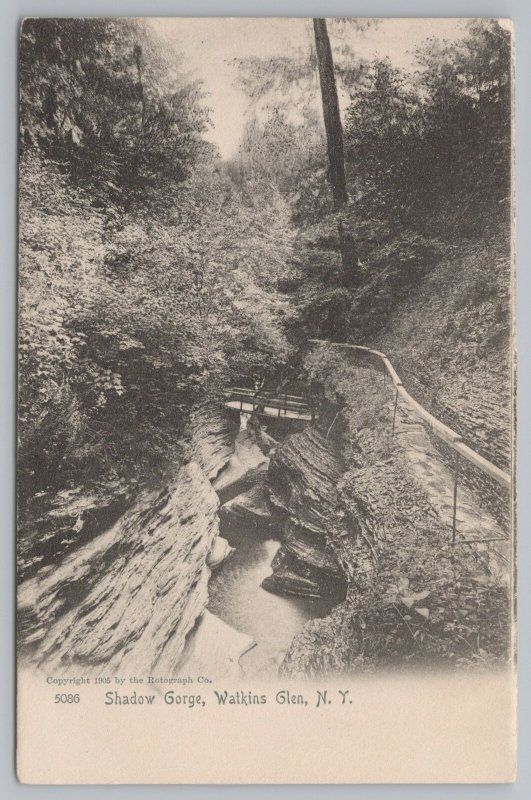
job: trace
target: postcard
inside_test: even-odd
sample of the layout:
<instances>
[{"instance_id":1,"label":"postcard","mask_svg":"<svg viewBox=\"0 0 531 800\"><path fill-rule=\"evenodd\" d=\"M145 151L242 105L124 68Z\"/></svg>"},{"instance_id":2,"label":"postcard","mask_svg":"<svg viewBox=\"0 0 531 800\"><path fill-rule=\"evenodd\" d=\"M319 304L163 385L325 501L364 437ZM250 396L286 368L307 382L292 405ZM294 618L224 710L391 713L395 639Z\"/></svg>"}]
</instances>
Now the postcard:
<instances>
[{"instance_id":1,"label":"postcard","mask_svg":"<svg viewBox=\"0 0 531 800\"><path fill-rule=\"evenodd\" d=\"M509 19L75 18L25 18L20 31L17 556L17 770L21 782L53 784L120 783L486 783L514 781L516 770L514 388L513 28Z\"/></svg>"}]
</instances>

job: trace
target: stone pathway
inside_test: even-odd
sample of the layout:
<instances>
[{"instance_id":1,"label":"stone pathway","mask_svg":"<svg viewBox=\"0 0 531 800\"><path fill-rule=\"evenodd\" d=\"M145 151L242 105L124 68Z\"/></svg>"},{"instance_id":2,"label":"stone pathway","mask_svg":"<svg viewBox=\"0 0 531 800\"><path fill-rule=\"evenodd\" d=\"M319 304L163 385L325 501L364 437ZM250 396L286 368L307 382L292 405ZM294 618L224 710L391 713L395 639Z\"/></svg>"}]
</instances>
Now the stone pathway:
<instances>
[{"instance_id":1,"label":"stone pathway","mask_svg":"<svg viewBox=\"0 0 531 800\"><path fill-rule=\"evenodd\" d=\"M453 516L454 474L437 452L424 425L415 412L399 399L395 427L395 440L405 456L415 479L427 493L434 515L448 527L449 541L452 535ZM490 513L483 507L477 494L460 480L458 484L456 520L456 541L459 549L471 547L477 555L479 562L484 564L492 574L508 581L511 558L511 540ZM394 390L387 382L389 425L391 430L394 408ZM360 380L381 381L380 375L370 370L359 370ZM477 540L477 544L465 545L458 542ZM480 540L495 539L489 543Z\"/></svg>"}]
</instances>

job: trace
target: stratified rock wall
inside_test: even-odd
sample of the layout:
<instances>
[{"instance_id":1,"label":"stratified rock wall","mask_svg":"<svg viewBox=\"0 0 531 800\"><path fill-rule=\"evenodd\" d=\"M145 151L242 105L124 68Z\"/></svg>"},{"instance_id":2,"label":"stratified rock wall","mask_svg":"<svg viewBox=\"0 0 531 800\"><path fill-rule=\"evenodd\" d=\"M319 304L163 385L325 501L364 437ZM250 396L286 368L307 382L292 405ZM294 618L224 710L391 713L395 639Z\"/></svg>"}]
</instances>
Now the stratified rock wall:
<instances>
[{"instance_id":1,"label":"stratified rock wall","mask_svg":"<svg viewBox=\"0 0 531 800\"><path fill-rule=\"evenodd\" d=\"M204 406L194 412L191 423L191 452L196 459L181 467L174 482L162 491L142 493L132 507L109 529L67 555L58 563L44 567L19 586L18 601L20 648L23 660L57 670L78 667L95 673L122 670L139 674L170 673L178 668L187 637L206 608L211 567L217 566L232 550L218 538L218 498L209 480L218 474L232 453L232 441L225 416Z\"/></svg>"},{"instance_id":2,"label":"stratified rock wall","mask_svg":"<svg viewBox=\"0 0 531 800\"><path fill-rule=\"evenodd\" d=\"M273 575L265 579L263 586L271 591L320 597L343 597L346 590L344 574L329 543L329 534L332 525L340 524L338 516L339 508L337 490L342 468L337 453L337 445L328 439L315 428L307 428L303 433L292 435L279 445L271 460L268 476L271 502L285 516L283 544L272 562Z\"/></svg>"},{"instance_id":3,"label":"stratified rock wall","mask_svg":"<svg viewBox=\"0 0 531 800\"><path fill-rule=\"evenodd\" d=\"M234 440L238 431L238 425L233 422L221 406L205 403L194 408L191 414L189 427L191 442L191 460L197 461L210 481L214 480L226 465L234 451Z\"/></svg>"},{"instance_id":4,"label":"stratified rock wall","mask_svg":"<svg viewBox=\"0 0 531 800\"><path fill-rule=\"evenodd\" d=\"M155 670L172 671L178 664L187 635L206 606L209 573L206 560L218 531L217 511L218 499L198 465L193 463L182 468L174 485L157 494L148 493L106 533L63 561L58 567L45 569L19 588L19 628L24 641L36 648L32 660L45 663L49 670L75 665L88 669L127 669L142 674Z\"/></svg>"}]
</instances>

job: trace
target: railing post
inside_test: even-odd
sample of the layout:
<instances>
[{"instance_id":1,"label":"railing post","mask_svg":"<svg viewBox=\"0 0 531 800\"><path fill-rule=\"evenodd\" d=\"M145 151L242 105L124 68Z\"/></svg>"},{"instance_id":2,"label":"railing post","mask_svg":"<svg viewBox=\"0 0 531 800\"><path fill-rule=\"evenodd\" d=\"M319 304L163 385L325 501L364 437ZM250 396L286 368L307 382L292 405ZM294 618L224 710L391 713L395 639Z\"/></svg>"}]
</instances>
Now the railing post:
<instances>
[{"instance_id":1,"label":"railing post","mask_svg":"<svg viewBox=\"0 0 531 800\"><path fill-rule=\"evenodd\" d=\"M459 453L456 453L455 461L454 476L453 501L453 510L452 533L452 547L456 546L455 545L456 539L456 533L457 529L456 525L457 507L458 480L459 474Z\"/></svg>"},{"instance_id":2,"label":"railing post","mask_svg":"<svg viewBox=\"0 0 531 800\"><path fill-rule=\"evenodd\" d=\"M396 434L395 433L395 427L397 411L398 397L399 392L398 391L398 387L397 387L395 396L394 411L393 416L392 431L392 435Z\"/></svg>"}]
</instances>

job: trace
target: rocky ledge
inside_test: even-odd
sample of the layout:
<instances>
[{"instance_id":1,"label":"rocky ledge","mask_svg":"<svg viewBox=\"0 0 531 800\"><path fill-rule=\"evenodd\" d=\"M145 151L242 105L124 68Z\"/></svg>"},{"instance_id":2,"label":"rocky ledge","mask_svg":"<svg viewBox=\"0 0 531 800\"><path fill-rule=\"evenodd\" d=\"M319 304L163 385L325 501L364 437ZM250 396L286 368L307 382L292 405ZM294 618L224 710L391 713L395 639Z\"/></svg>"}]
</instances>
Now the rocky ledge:
<instances>
[{"instance_id":1,"label":"rocky ledge","mask_svg":"<svg viewBox=\"0 0 531 800\"><path fill-rule=\"evenodd\" d=\"M271 502L284 522L284 534L282 544L272 563L273 574L264 580L263 587L276 593L301 594L316 597L342 599L347 591L345 577L329 541L331 526L339 524L337 486L343 468L337 454L337 446L318 430L312 427L301 433L292 435L279 445L271 459L268 475Z\"/></svg>"},{"instance_id":2,"label":"rocky ledge","mask_svg":"<svg viewBox=\"0 0 531 800\"><path fill-rule=\"evenodd\" d=\"M98 536L119 518L130 505L135 489L134 485L128 487L116 480L105 485L86 485L53 493L40 493L29 499L19 513L17 544L17 579L18 584L32 577L42 568L56 563L67 555Z\"/></svg>"},{"instance_id":3,"label":"rocky ledge","mask_svg":"<svg viewBox=\"0 0 531 800\"><path fill-rule=\"evenodd\" d=\"M229 528L234 524L255 530L256 532L265 536L277 535L280 523L269 501L269 492L266 483L266 474L262 472L262 480L243 493L239 494L220 508L219 514L223 529L224 524Z\"/></svg>"},{"instance_id":4,"label":"rocky ledge","mask_svg":"<svg viewBox=\"0 0 531 800\"><path fill-rule=\"evenodd\" d=\"M188 638L186 646L179 669L179 674L186 675L203 675L216 676L217 680L226 679L236 679L243 676L243 670L239 663L242 656L255 646L254 640L249 636L234 629L209 611L205 611L199 620L193 632Z\"/></svg>"},{"instance_id":5,"label":"rocky ledge","mask_svg":"<svg viewBox=\"0 0 531 800\"><path fill-rule=\"evenodd\" d=\"M19 587L19 630L22 638L21 645L33 662L58 670L77 666L87 670L128 671L132 674L150 674L155 669L170 673L178 667L187 635L207 605L209 571L207 560L218 532L218 498L197 462L180 469L175 484L159 493L147 493L106 532L64 559L61 564L45 568Z\"/></svg>"},{"instance_id":6,"label":"rocky ledge","mask_svg":"<svg viewBox=\"0 0 531 800\"><path fill-rule=\"evenodd\" d=\"M218 497L211 484L233 455L233 433L223 412L205 405L193 410L190 425L190 461L179 469L174 481L161 491L145 490L139 493L135 502L105 530L88 541L81 536L71 549L52 564L44 564L19 585L18 596L20 651L23 661L59 671L76 668L95 673L128 669L139 674L157 671L170 674L178 668L189 634L198 629L208 601L208 583L210 575L232 552L232 548L219 536ZM216 660L223 659L218 646ZM210 619L208 631L214 626Z\"/></svg>"},{"instance_id":7,"label":"rocky ledge","mask_svg":"<svg viewBox=\"0 0 531 800\"><path fill-rule=\"evenodd\" d=\"M203 403L193 409L190 419L189 430L191 445L190 460L196 461L200 465L208 479L214 481L227 464L233 455L234 449L234 441L239 428L219 406L207 403Z\"/></svg>"}]
</instances>

